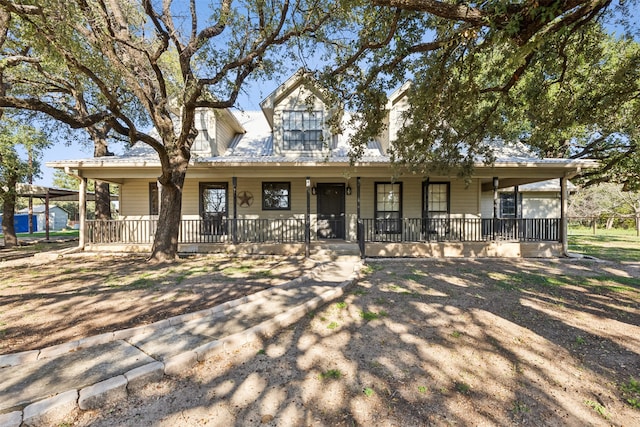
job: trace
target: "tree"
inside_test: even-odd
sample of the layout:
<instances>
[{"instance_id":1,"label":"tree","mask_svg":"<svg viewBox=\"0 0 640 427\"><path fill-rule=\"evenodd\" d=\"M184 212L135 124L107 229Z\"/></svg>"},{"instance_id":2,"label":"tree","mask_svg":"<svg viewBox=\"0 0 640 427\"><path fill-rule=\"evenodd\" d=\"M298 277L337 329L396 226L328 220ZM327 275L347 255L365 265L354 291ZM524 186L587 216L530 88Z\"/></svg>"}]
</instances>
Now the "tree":
<instances>
[{"instance_id":1,"label":"tree","mask_svg":"<svg viewBox=\"0 0 640 427\"><path fill-rule=\"evenodd\" d=\"M376 0L380 8L357 2L353 14L346 16L339 26L357 35L327 48L338 66L329 65L319 78L338 92L363 126L356 137L355 157L369 140L384 129L387 94L409 79L414 82L407 92L409 105L402 130L392 148L392 155L399 164L422 174L435 170L458 170L462 176L469 176L477 159L493 162L493 152L486 143L489 139L524 141L544 155L558 157L593 157L602 161L601 169L588 175L592 183L613 178L631 188L640 185L637 123L640 110L640 50L631 35L638 35L638 23L631 14L638 1L628 1L615 8L610 1L562 0L512 2L504 1L449 3L431 0ZM604 28L618 23L617 37Z\"/></svg>"},{"instance_id":2,"label":"tree","mask_svg":"<svg viewBox=\"0 0 640 427\"><path fill-rule=\"evenodd\" d=\"M0 96L0 106L40 111L75 128L88 127L106 121L115 132L128 137L131 143L141 141L152 147L159 156L162 172L158 180L163 187L158 229L152 249L151 259L157 261L174 260L177 254L177 240L181 216L182 190L196 134L194 123L196 107L227 108L233 105L245 81L251 76L259 78L284 68L288 57L298 51L287 46L303 36L322 37L321 27L338 8L335 4L319 0L271 1L252 1L234 6L231 0L213 4L213 17L206 21L198 10L200 3L191 0L186 8L167 0L160 5L150 0L54 0L35 4L10 0L0 0L0 8L5 37L2 44L3 59L11 58L18 65L4 69L1 77L7 89ZM79 108L68 88L59 84L61 68L69 81L81 76L80 83L90 89L82 92L94 94L88 101L86 112ZM154 125L159 138L140 130L134 106L137 102L143 108L139 111ZM57 71L53 76L47 68L53 63ZM41 89L34 93L33 86L36 82Z\"/></svg>"},{"instance_id":3,"label":"tree","mask_svg":"<svg viewBox=\"0 0 640 427\"><path fill-rule=\"evenodd\" d=\"M42 151L48 144L43 134L31 126L18 124L5 117L0 128L0 183L0 198L3 208L2 227L5 247L12 247L18 244L14 223L14 216L16 204L16 184L25 181L30 176L36 175L39 171L40 166L37 160L30 161L23 157L30 152L32 159L37 159ZM23 148L23 153L19 153L19 147Z\"/></svg>"},{"instance_id":4,"label":"tree","mask_svg":"<svg viewBox=\"0 0 640 427\"><path fill-rule=\"evenodd\" d=\"M611 228L616 220L624 219L623 224L630 223L629 219L633 217L634 227L640 235L640 191L624 191L623 186L615 183L601 183L599 184L580 189L571 197L568 212L569 216L580 218L606 219L606 228Z\"/></svg>"}]
</instances>

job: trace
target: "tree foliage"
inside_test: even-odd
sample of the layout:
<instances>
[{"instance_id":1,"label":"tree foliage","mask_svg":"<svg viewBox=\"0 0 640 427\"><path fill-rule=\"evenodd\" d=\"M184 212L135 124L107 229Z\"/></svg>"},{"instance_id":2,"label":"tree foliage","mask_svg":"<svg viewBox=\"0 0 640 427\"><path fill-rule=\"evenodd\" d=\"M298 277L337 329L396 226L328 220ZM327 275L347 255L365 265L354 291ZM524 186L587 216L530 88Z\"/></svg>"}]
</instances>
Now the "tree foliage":
<instances>
[{"instance_id":1,"label":"tree foliage","mask_svg":"<svg viewBox=\"0 0 640 427\"><path fill-rule=\"evenodd\" d=\"M0 129L0 200L3 209L2 228L6 248L18 244L14 226L14 214L16 203L16 183L26 182L28 178L39 174L40 165L37 159L41 157L42 150L48 145L48 141L41 132L31 126L18 123L4 115Z\"/></svg>"},{"instance_id":2,"label":"tree foliage","mask_svg":"<svg viewBox=\"0 0 640 427\"><path fill-rule=\"evenodd\" d=\"M499 0L485 2L453 3L430 0L377 0L374 7L365 2L354 2L353 12L333 30L332 38L343 41L328 46L329 57L339 65L326 67L321 75L324 82L338 91L349 109L357 112L353 119L362 124L354 154L385 127L384 115L389 93L410 78L413 84L407 93L409 105L402 130L393 146L393 155L396 161L414 171L426 173L436 170L456 170L467 177L480 157L491 163L494 152L485 144L489 140L523 141L543 155L551 157L594 158L601 161L601 168L585 175L590 183L613 179L631 189L640 186L637 122L640 110L640 50L638 46L639 24L632 14L638 4L632 0L614 6L610 1L561 0L512 2Z\"/></svg>"}]
</instances>

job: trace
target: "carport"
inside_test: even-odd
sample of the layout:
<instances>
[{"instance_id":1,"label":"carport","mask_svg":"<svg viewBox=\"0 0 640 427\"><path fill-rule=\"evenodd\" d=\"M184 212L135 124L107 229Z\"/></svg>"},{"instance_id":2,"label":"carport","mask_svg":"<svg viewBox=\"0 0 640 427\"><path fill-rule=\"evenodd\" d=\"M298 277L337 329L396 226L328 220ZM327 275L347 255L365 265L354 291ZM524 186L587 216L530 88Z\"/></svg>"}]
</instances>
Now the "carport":
<instances>
[{"instance_id":1,"label":"carport","mask_svg":"<svg viewBox=\"0 0 640 427\"><path fill-rule=\"evenodd\" d=\"M45 239L49 240L50 227L49 224L49 207L51 201L71 201L80 202L81 205L81 212L85 211L82 215L86 215L86 211L82 207L86 205L86 201L94 201L95 197L94 193L87 193L83 194L79 191L52 187L41 186L30 184L18 183L16 186L16 192L18 197L26 197L30 198L29 207L29 223L31 228L32 217L33 213L32 210L31 199L35 197L44 201L45 207ZM117 195L111 195L112 200L117 199Z\"/></svg>"}]
</instances>

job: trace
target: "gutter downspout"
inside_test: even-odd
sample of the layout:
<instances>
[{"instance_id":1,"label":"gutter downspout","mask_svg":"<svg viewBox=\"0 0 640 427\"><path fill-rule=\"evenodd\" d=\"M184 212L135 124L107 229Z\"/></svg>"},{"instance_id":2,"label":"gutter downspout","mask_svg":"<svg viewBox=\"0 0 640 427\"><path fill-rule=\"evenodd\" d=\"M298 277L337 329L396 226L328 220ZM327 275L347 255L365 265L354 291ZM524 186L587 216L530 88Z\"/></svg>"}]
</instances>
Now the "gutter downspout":
<instances>
[{"instance_id":1,"label":"gutter downspout","mask_svg":"<svg viewBox=\"0 0 640 427\"><path fill-rule=\"evenodd\" d=\"M79 236L79 240L78 249L84 251L86 244L86 226L87 188L87 179L77 174L79 172L73 173L69 167L65 167L64 170L66 174L76 178L80 180L79 195L79 217L80 223Z\"/></svg>"}]
</instances>

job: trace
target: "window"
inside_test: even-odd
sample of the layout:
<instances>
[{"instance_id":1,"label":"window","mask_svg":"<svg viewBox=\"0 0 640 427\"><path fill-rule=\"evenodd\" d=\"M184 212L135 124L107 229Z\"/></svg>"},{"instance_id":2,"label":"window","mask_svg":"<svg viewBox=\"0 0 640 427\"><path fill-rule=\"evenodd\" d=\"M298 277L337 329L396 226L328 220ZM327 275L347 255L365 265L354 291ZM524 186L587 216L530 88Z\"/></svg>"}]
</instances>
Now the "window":
<instances>
[{"instance_id":1,"label":"window","mask_svg":"<svg viewBox=\"0 0 640 427\"><path fill-rule=\"evenodd\" d=\"M226 234L226 222L228 201L227 188L227 183L200 183L200 212L203 222L202 230L203 234Z\"/></svg>"},{"instance_id":2,"label":"window","mask_svg":"<svg viewBox=\"0 0 640 427\"><path fill-rule=\"evenodd\" d=\"M449 183L428 183L428 186L426 194L426 204L429 217L440 214L449 214L449 194L450 192Z\"/></svg>"},{"instance_id":3,"label":"window","mask_svg":"<svg viewBox=\"0 0 640 427\"><path fill-rule=\"evenodd\" d=\"M197 152L209 152L211 151L209 131L207 121L207 114L206 110L197 109L195 113L194 125L198 133L192 147L192 151Z\"/></svg>"},{"instance_id":4,"label":"window","mask_svg":"<svg viewBox=\"0 0 640 427\"><path fill-rule=\"evenodd\" d=\"M522 218L522 194L517 192L518 198L517 217L516 214L515 195L512 191L508 193L500 193L500 218Z\"/></svg>"},{"instance_id":5,"label":"window","mask_svg":"<svg viewBox=\"0 0 640 427\"><path fill-rule=\"evenodd\" d=\"M324 123L322 111L283 111L283 134L284 150L303 151L322 150L322 140Z\"/></svg>"},{"instance_id":6,"label":"window","mask_svg":"<svg viewBox=\"0 0 640 427\"><path fill-rule=\"evenodd\" d=\"M262 187L262 206L263 210L291 210L291 199L290 182L263 182Z\"/></svg>"},{"instance_id":7,"label":"window","mask_svg":"<svg viewBox=\"0 0 640 427\"><path fill-rule=\"evenodd\" d=\"M402 183L375 183L375 204L376 232L383 233L401 233L401 218L402 214L401 209L402 187Z\"/></svg>"},{"instance_id":8,"label":"window","mask_svg":"<svg viewBox=\"0 0 640 427\"><path fill-rule=\"evenodd\" d=\"M446 182L431 182L427 181L423 183L423 201L422 206L423 212L422 231L427 240L435 239L439 241L445 240L450 234L450 222L449 218L450 208L450 183Z\"/></svg>"},{"instance_id":9,"label":"window","mask_svg":"<svg viewBox=\"0 0 640 427\"><path fill-rule=\"evenodd\" d=\"M157 182L150 182L149 185L149 215L159 215L159 190Z\"/></svg>"}]
</instances>

